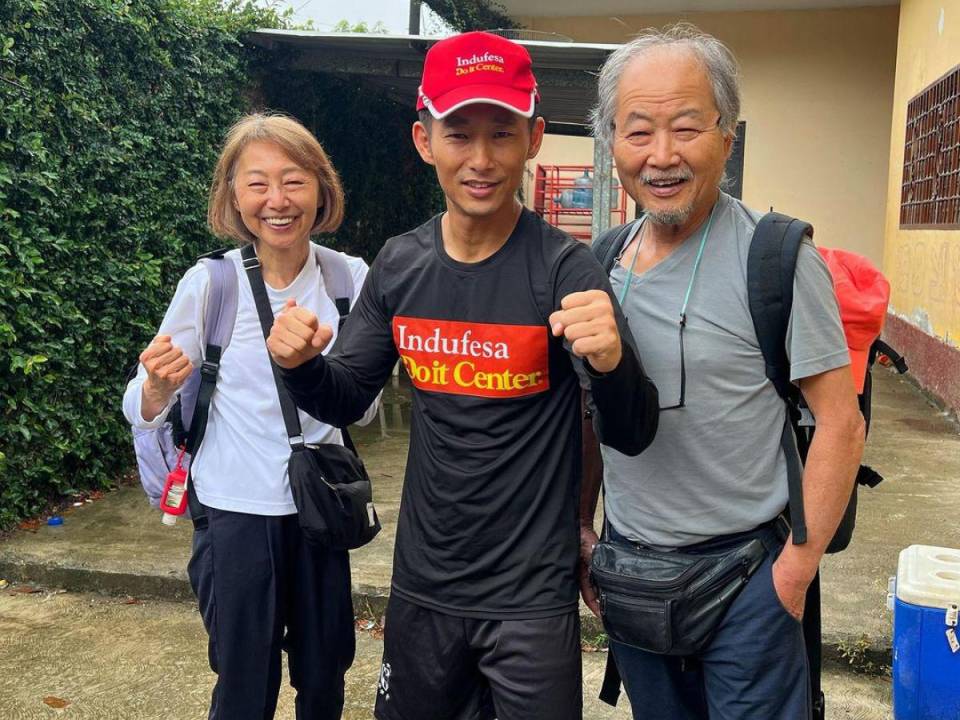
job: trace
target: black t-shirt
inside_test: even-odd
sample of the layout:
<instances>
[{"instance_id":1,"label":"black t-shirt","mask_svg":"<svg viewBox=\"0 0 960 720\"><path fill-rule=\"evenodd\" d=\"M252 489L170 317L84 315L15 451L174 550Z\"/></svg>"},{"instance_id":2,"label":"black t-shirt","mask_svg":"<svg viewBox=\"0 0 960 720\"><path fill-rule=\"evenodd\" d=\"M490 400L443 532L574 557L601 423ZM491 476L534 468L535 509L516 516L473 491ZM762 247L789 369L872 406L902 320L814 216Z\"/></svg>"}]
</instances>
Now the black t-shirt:
<instances>
[{"instance_id":1,"label":"black t-shirt","mask_svg":"<svg viewBox=\"0 0 960 720\"><path fill-rule=\"evenodd\" d=\"M443 249L439 215L410 233L389 239L373 264L360 297L331 353L284 373L285 382L300 407L326 422L340 426L357 418L379 390L399 355L413 385L410 445L396 537L392 591L411 602L450 614L488 618L538 618L569 611L577 605L578 501L581 458L578 368L597 402L601 440L635 454L651 440L656 427L657 397L628 343L624 345L624 359L613 372L600 376L585 368L549 330L547 316L569 292L609 287L605 274L588 249L524 209L511 236L500 250L480 263L457 263Z\"/></svg>"}]
</instances>

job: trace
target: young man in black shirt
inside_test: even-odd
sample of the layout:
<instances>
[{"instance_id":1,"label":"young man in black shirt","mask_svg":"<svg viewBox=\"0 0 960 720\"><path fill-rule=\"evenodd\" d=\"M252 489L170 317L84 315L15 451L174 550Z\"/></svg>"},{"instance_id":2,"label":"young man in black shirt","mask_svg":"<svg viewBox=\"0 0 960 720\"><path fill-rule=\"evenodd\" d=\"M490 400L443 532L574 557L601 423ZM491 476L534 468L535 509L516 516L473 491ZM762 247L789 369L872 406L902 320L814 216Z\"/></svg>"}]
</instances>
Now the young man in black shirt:
<instances>
[{"instance_id":1,"label":"young man in black shirt","mask_svg":"<svg viewBox=\"0 0 960 720\"><path fill-rule=\"evenodd\" d=\"M298 406L323 421L341 427L361 416L399 357L414 384L410 448L396 537L392 590L386 617L384 656L375 715L382 720L568 720L579 720L582 714L578 600L576 573L578 551L577 501L580 475L580 383L591 390L597 407L596 426L602 441L627 454L637 454L651 441L657 424L657 395L631 345L625 343L606 277L587 248L524 209L516 197L526 161L537 154L544 132L544 119L535 117L537 92L529 55L522 46L487 33L469 33L437 42L427 54L412 139L425 162L434 166L446 198L447 211L414 230L388 240L372 266L361 295L329 356L321 354L335 333L308 311L290 303L278 317L267 344Z\"/></svg>"}]
</instances>

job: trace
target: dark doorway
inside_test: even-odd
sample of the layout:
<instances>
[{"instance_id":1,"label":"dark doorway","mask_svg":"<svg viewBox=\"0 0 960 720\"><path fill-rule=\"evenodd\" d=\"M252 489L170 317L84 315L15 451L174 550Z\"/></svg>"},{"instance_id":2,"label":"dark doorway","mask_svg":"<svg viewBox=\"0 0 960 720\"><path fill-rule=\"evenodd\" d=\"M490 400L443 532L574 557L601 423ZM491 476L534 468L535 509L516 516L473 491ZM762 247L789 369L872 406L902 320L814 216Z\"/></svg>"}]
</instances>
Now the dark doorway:
<instances>
[{"instance_id":1,"label":"dark doorway","mask_svg":"<svg viewBox=\"0 0 960 720\"><path fill-rule=\"evenodd\" d=\"M724 189L728 194L738 199L742 199L743 181L744 150L746 127L745 120L737 123L735 142L731 154L726 163L725 171L727 180Z\"/></svg>"}]
</instances>

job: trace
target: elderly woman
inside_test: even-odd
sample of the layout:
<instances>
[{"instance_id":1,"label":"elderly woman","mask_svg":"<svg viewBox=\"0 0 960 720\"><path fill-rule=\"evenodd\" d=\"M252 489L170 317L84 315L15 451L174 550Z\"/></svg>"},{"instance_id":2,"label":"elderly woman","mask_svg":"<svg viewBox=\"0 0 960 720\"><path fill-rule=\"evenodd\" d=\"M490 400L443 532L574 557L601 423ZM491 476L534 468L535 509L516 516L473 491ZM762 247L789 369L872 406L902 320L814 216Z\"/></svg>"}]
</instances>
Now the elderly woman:
<instances>
[{"instance_id":1,"label":"elderly woman","mask_svg":"<svg viewBox=\"0 0 960 720\"><path fill-rule=\"evenodd\" d=\"M209 663L217 676L209 717L213 720L272 719L281 681L281 648L288 652L291 685L296 689L297 718L340 719L344 700L344 675L355 654L348 552L308 545L301 534L287 474L290 446L253 293L238 248L224 255L238 276L238 301L232 338L223 353L203 441L192 462L192 485L207 521L195 522L192 557L187 570L209 635ZM273 313L295 301L336 329L339 311L324 289L320 257L310 235L336 230L343 217L343 194L338 176L317 139L299 123L284 116L255 114L242 118L228 134L214 174L207 222L214 233L254 247ZM141 355L138 373L127 387L123 402L125 415L136 428L152 428L163 423L184 380L202 363L204 319L211 276L201 263L185 273L154 339ZM310 443L342 443L341 431L299 412L303 438ZM344 256L356 299L368 268L360 259Z\"/></svg>"}]
</instances>

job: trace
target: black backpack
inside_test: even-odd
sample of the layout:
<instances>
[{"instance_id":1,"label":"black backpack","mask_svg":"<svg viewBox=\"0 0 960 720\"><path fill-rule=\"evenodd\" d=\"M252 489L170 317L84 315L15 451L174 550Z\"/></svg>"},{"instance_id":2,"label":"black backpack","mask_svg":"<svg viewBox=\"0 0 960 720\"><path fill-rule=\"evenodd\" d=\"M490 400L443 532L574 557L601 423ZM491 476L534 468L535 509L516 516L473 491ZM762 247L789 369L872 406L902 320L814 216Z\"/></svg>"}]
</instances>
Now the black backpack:
<instances>
[{"instance_id":1,"label":"black backpack","mask_svg":"<svg viewBox=\"0 0 960 720\"><path fill-rule=\"evenodd\" d=\"M766 375L786 403L790 432L785 427L781 440L787 461L789 494L788 514L795 544L806 543L806 528L803 510L802 469L815 429L813 418L798 389L790 380L790 368L785 346L788 323L792 306L795 268L801 242L806 237L812 237L814 228L808 223L779 213L771 212L762 217L754 231L748 255L747 270L748 301L759 344L764 358ZM818 720L824 719L824 698L820 682L822 658L819 572L808 590L803 622L804 634L810 669L814 716ZM843 518L826 552L835 553L843 550L849 545L856 522L857 490L860 485L874 487L882 481L883 477L869 466L861 465ZM864 390L857 398L868 431L871 419L872 367L880 353L888 356L900 374L908 371L904 358L878 338L869 351ZM594 254L609 275L625 242L638 223L632 222L606 231L593 244Z\"/></svg>"}]
</instances>

